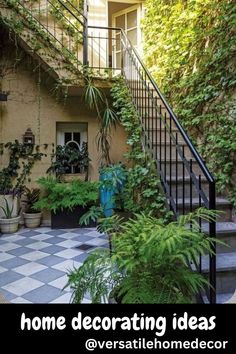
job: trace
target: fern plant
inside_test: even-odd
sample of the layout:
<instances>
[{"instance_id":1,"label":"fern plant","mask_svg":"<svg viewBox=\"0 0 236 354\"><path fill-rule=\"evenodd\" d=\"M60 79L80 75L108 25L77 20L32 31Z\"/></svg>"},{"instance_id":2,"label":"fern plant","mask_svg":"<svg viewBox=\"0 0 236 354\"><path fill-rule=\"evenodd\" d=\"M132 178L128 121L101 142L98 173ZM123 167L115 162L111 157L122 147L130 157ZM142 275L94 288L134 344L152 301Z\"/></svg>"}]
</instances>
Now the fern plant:
<instances>
[{"instance_id":1,"label":"fern plant","mask_svg":"<svg viewBox=\"0 0 236 354\"><path fill-rule=\"evenodd\" d=\"M112 236L112 247L113 251L111 257L109 251L100 251L90 255L82 266L69 272L67 286L71 286L73 290L72 302L77 303L81 302L85 294L90 293L93 302L107 301L111 293L115 293L120 302L125 303L186 303L191 302L194 295L209 284L202 274L192 271L191 264L198 263L199 255L212 254L212 245L216 240L201 232L198 225L199 218L208 222L216 218L216 212L201 208L196 211L180 218L176 221L165 224L162 219L157 219L145 214L136 214L134 219L121 223Z\"/></svg>"},{"instance_id":2,"label":"fern plant","mask_svg":"<svg viewBox=\"0 0 236 354\"><path fill-rule=\"evenodd\" d=\"M69 183L61 183L56 179L52 177L41 177L38 181L44 192L41 196L39 200L34 204L34 208L40 210L45 209L54 211L66 209L72 210L74 207L79 206L85 207L86 206L90 206L97 203L99 195L99 182L93 182L87 181L75 180Z\"/></svg>"}]
</instances>

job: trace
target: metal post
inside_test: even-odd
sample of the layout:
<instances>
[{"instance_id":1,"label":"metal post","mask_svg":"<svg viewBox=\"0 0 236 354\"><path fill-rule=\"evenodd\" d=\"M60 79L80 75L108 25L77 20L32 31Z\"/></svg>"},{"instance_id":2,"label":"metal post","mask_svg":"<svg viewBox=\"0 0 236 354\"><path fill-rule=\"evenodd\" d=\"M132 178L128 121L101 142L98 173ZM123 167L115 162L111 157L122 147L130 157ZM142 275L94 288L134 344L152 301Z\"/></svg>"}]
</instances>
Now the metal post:
<instances>
[{"instance_id":1,"label":"metal post","mask_svg":"<svg viewBox=\"0 0 236 354\"><path fill-rule=\"evenodd\" d=\"M84 0L84 19L83 36L83 65L87 66L88 64L88 7L87 0Z\"/></svg>"},{"instance_id":2,"label":"metal post","mask_svg":"<svg viewBox=\"0 0 236 354\"><path fill-rule=\"evenodd\" d=\"M210 282L210 286L211 284L210 291L210 303L214 304L215 302L216 304L216 244L214 241L212 244L212 250L213 254L209 256L209 262ZM215 181L214 181L210 183L209 188L209 209L212 210L216 210L216 192ZM216 236L216 222L215 220L210 222L209 227L209 232L210 236L215 238Z\"/></svg>"}]
</instances>

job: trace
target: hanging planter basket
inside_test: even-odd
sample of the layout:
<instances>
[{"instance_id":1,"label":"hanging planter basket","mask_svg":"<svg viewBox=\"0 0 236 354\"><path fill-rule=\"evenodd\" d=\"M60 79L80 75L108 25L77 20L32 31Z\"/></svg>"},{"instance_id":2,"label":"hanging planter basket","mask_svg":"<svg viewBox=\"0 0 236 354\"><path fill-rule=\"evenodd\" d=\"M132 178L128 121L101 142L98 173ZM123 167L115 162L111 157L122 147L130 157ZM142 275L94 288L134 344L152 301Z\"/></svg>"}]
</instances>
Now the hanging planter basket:
<instances>
[{"instance_id":1,"label":"hanging planter basket","mask_svg":"<svg viewBox=\"0 0 236 354\"><path fill-rule=\"evenodd\" d=\"M7 92L2 91L2 93L0 90L0 101L4 101L2 102L7 101L7 98L9 93Z\"/></svg>"}]
</instances>

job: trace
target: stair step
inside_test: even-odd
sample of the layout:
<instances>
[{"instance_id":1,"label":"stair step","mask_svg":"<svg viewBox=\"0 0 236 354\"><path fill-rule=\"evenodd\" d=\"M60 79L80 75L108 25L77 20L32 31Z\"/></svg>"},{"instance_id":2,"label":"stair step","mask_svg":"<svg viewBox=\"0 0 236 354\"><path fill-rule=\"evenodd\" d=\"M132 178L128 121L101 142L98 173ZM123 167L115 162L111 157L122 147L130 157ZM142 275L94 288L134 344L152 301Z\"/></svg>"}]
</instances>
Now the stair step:
<instances>
[{"instance_id":1,"label":"stair step","mask_svg":"<svg viewBox=\"0 0 236 354\"><path fill-rule=\"evenodd\" d=\"M178 148L177 150L176 145L171 144L171 145L168 143L152 143L150 144L152 148L156 153L159 160L161 157L162 161L165 157L165 155L167 159L170 159L172 156L173 161L173 163L176 157L176 151L177 153L177 157L181 158L183 154L187 159L193 159L194 157L192 153L186 144L182 143L183 144L178 144Z\"/></svg>"},{"instance_id":2,"label":"stair step","mask_svg":"<svg viewBox=\"0 0 236 354\"><path fill-rule=\"evenodd\" d=\"M216 287L217 293L232 293L235 291L236 287L236 252L232 252L230 253L217 253L216 262L217 282L217 286ZM209 270L209 258L208 256L204 256L203 258L202 256L202 272L206 274L208 274Z\"/></svg>"},{"instance_id":3,"label":"stair step","mask_svg":"<svg viewBox=\"0 0 236 354\"><path fill-rule=\"evenodd\" d=\"M180 197L183 195L183 188L184 190L184 194L185 198L190 198L190 194L193 198L198 198L199 194L198 189L193 182L191 183L190 177L188 176L183 179L183 177L177 177L177 179L174 177L171 178L167 176L166 181L171 189L171 193L174 198L176 198L176 195ZM209 188L209 184L207 180L203 179L201 183L202 189L205 193L207 196L208 194ZM184 186L183 184L184 181Z\"/></svg>"},{"instance_id":4,"label":"stair step","mask_svg":"<svg viewBox=\"0 0 236 354\"><path fill-rule=\"evenodd\" d=\"M231 222L232 220L232 205L228 199L220 197L216 197L216 209L223 212L217 217L217 222ZM185 213L188 213L190 210L190 198L185 197L184 200ZM199 199L197 198L192 198L192 209L194 210L198 208L199 208ZM181 212L183 209L183 201L182 197L177 199L178 210ZM202 207L204 206L202 202Z\"/></svg>"},{"instance_id":5,"label":"stair step","mask_svg":"<svg viewBox=\"0 0 236 354\"><path fill-rule=\"evenodd\" d=\"M150 140L156 143L157 141L157 144L160 140L163 142L165 142L165 138L168 143L171 141L174 144L176 141L176 134L177 136L178 143L184 143L184 139L180 132L177 129L177 128L172 129L172 139L169 132L167 130L165 134L165 129L163 128L161 129L158 127L153 128L152 125L148 126L149 125L144 126L144 130L145 128L146 133L150 138Z\"/></svg>"},{"instance_id":6,"label":"stair step","mask_svg":"<svg viewBox=\"0 0 236 354\"><path fill-rule=\"evenodd\" d=\"M217 293L216 296L216 303L219 304L223 304L230 300L232 298L233 294L233 292L229 292L231 293ZM203 300L205 304L209 304L209 300L208 300L207 296L203 296Z\"/></svg>"},{"instance_id":7,"label":"stair step","mask_svg":"<svg viewBox=\"0 0 236 354\"><path fill-rule=\"evenodd\" d=\"M183 173L183 163L181 158L179 157L177 160L177 162L175 159L169 160L169 158L166 159L166 168L167 174L169 173L170 169L170 164L172 168L171 169L172 177L175 181L176 170L177 171L177 175L180 175L180 179ZM197 177L202 173L201 169L198 164L197 161L193 160L192 161L192 167L193 171ZM164 161L161 162L164 164ZM187 173L186 175L188 175Z\"/></svg>"},{"instance_id":8,"label":"stair step","mask_svg":"<svg viewBox=\"0 0 236 354\"><path fill-rule=\"evenodd\" d=\"M162 118L161 118L159 114L153 114L155 113L149 112L145 113L144 115L144 113L140 114L142 117L142 123L146 130L151 129L155 130L156 129L161 129L164 133L165 129L165 120L163 115ZM177 133L178 129L175 124L173 120L171 120L171 129L174 135ZM169 116L166 117L167 135L168 133L168 129L170 129L170 120Z\"/></svg>"},{"instance_id":9,"label":"stair step","mask_svg":"<svg viewBox=\"0 0 236 354\"><path fill-rule=\"evenodd\" d=\"M227 253L236 252L236 223L232 222L218 222L216 223L217 237L220 241L221 240L227 244L227 246L219 245L217 245L217 252L222 253ZM209 224L205 224L201 227L204 231L208 232L209 228Z\"/></svg>"},{"instance_id":10,"label":"stair step","mask_svg":"<svg viewBox=\"0 0 236 354\"><path fill-rule=\"evenodd\" d=\"M221 272L236 271L236 252L232 252L228 253L217 253L216 262L216 268L217 272ZM203 273L207 273L209 269L209 258L208 256L204 256L203 258L202 256L202 271ZM236 283L235 286L236 288Z\"/></svg>"}]
</instances>

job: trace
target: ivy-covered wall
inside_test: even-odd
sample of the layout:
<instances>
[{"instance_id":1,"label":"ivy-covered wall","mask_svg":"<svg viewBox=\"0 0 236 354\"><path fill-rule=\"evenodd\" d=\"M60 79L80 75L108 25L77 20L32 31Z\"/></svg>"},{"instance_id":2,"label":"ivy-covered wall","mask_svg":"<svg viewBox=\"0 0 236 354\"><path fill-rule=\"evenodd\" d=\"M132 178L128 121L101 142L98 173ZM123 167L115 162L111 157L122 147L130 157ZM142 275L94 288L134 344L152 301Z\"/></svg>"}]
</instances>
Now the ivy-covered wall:
<instances>
[{"instance_id":1,"label":"ivy-covered wall","mask_svg":"<svg viewBox=\"0 0 236 354\"><path fill-rule=\"evenodd\" d=\"M236 4L235 0L146 0L146 16L143 22L145 60L153 75L183 124L187 129L194 141L198 143L200 151L210 167L214 171L217 178L218 190L222 192L228 191L236 205L236 189L235 185L236 157Z\"/></svg>"}]
</instances>

